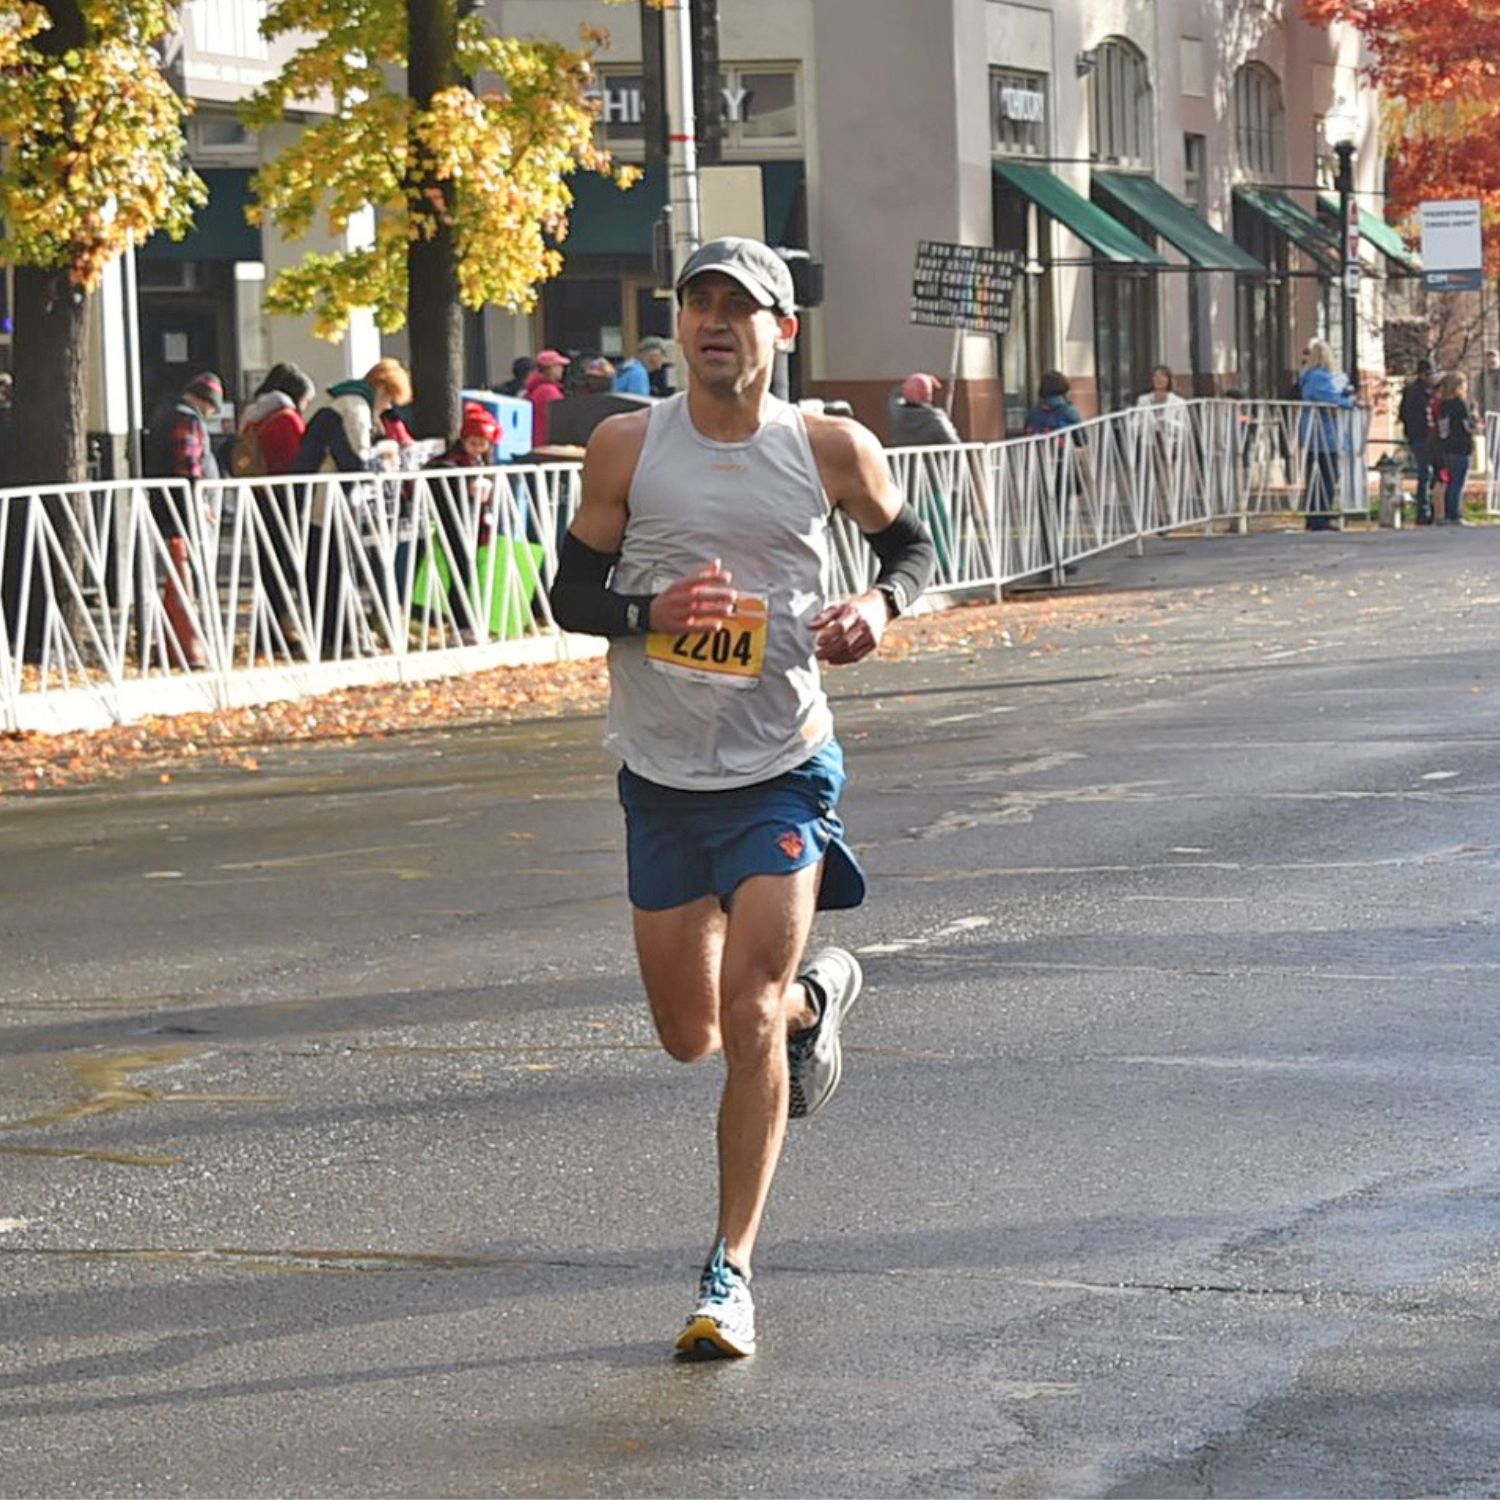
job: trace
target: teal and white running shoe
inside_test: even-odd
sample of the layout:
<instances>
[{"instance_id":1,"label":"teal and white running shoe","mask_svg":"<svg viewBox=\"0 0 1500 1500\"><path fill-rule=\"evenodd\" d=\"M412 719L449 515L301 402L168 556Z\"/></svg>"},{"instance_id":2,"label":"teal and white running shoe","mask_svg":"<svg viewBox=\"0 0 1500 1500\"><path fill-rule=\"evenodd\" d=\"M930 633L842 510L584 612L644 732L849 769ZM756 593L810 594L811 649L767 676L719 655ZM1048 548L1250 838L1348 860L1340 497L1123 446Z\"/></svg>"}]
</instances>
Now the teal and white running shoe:
<instances>
[{"instance_id":1,"label":"teal and white running shoe","mask_svg":"<svg viewBox=\"0 0 1500 1500\"><path fill-rule=\"evenodd\" d=\"M743 1357L753 1353L756 1345L754 1306L747 1279L726 1259L726 1244L722 1239L701 1274L697 1303L676 1343L676 1352L685 1358L708 1359Z\"/></svg>"},{"instance_id":2,"label":"teal and white running shoe","mask_svg":"<svg viewBox=\"0 0 1500 1500\"><path fill-rule=\"evenodd\" d=\"M788 1039L788 1052L790 1079L790 1118L810 1117L825 1105L840 1083L842 1068L840 1027L855 1003L862 988L862 969L854 956L842 948L829 947L818 952L804 967L798 976L812 993L821 1010L816 1025Z\"/></svg>"}]
</instances>

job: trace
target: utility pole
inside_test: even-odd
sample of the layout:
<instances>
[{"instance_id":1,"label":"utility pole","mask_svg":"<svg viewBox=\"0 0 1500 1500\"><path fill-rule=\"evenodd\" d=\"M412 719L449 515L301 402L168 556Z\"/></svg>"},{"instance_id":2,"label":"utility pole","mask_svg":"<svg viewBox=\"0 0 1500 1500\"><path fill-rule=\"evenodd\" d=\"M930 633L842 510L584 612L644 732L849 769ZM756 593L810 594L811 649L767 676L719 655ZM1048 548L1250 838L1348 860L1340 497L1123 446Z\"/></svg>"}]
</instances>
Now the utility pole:
<instances>
[{"instance_id":1,"label":"utility pole","mask_svg":"<svg viewBox=\"0 0 1500 1500\"><path fill-rule=\"evenodd\" d=\"M1333 143L1338 162L1336 184L1339 196L1341 233L1341 294L1343 301L1343 361L1345 372L1357 396L1360 390L1358 359L1358 325L1360 282L1358 206L1354 196L1353 162L1355 147L1354 140L1341 140Z\"/></svg>"},{"instance_id":2,"label":"utility pole","mask_svg":"<svg viewBox=\"0 0 1500 1500\"><path fill-rule=\"evenodd\" d=\"M692 19L688 0L675 0L664 16L666 111L668 126L668 201L671 211L673 275L675 279L700 242L700 225L694 97Z\"/></svg>"}]
</instances>

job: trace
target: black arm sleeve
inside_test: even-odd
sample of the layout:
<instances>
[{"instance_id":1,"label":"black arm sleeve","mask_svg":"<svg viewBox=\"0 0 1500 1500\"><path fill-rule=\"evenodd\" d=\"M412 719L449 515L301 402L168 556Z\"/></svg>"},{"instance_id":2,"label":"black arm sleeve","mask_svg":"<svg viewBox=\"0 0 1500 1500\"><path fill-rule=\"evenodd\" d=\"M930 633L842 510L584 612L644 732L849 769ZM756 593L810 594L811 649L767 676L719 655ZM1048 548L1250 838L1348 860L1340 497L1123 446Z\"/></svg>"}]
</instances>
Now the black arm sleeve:
<instances>
[{"instance_id":1,"label":"black arm sleeve","mask_svg":"<svg viewBox=\"0 0 1500 1500\"><path fill-rule=\"evenodd\" d=\"M895 614L905 613L916 601L931 581L936 568L936 551L929 531L908 501L903 505L895 520L880 532L866 535L865 539L881 564L874 586L888 594Z\"/></svg>"},{"instance_id":2,"label":"black arm sleeve","mask_svg":"<svg viewBox=\"0 0 1500 1500\"><path fill-rule=\"evenodd\" d=\"M608 589L608 580L620 554L607 554L592 549L570 532L565 535L560 552L558 570L548 596L556 623L566 630L610 638L647 633L650 609L654 594L622 595Z\"/></svg>"}]
</instances>

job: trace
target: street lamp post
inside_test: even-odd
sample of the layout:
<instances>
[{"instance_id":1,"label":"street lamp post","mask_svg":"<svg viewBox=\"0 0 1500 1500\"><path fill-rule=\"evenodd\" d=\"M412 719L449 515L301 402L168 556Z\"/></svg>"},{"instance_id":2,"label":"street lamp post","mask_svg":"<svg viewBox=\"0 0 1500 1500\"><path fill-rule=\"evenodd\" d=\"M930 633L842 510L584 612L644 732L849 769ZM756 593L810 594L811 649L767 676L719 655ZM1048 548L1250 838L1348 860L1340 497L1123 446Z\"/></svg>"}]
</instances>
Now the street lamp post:
<instances>
[{"instance_id":1,"label":"street lamp post","mask_svg":"<svg viewBox=\"0 0 1500 1500\"><path fill-rule=\"evenodd\" d=\"M1358 346L1358 322L1360 278L1358 212L1354 197L1353 159L1356 147L1353 139L1339 139L1333 145L1338 162L1336 182L1340 206L1341 250L1341 289L1343 312L1343 361L1346 374L1355 390L1359 391Z\"/></svg>"}]
</instances>

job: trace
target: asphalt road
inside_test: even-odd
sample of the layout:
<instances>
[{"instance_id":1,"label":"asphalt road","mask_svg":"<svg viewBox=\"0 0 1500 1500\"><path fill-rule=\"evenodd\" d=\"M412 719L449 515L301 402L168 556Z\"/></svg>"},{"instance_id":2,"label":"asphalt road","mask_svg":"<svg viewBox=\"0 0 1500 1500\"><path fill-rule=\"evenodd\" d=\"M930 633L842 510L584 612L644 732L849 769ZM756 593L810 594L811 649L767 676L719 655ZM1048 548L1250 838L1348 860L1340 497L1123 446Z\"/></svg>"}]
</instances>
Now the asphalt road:
<instances>
[{"instance_id":1,"label":"asphalt road","mask_svg":"<svg viewBox=\"0 0 1500 1500\"><path fill-rule=\"evenodd\" d=\"M1083 571L1113 590L1043 624L1021 607L1005 639L839 673L836 705L853 775L844 811L873 877L870 904L820 928L863 954L869 988L849 1032L844 1090L823 1116L794 1130L756 1263L762 1351L744 1364L681 1367L667 1357L712 1229L714 1064L683 1069L653 1048L628 939L619 817L593 717L267 754L260 776L211 771L5 804L0 819L0 1493L7 1495L1379 1495L1500 1493L1497 908L1500 529L1171 540Z\"/></svg>"}]
</instances>

